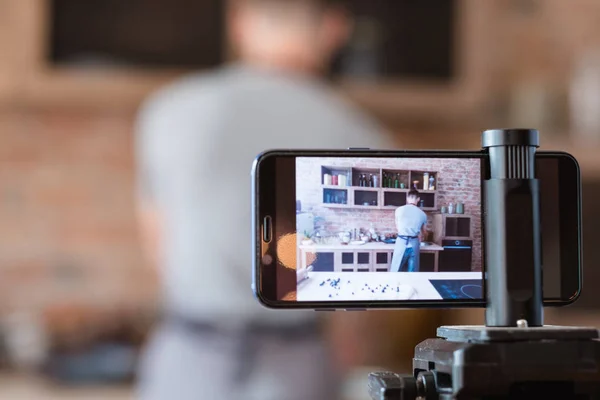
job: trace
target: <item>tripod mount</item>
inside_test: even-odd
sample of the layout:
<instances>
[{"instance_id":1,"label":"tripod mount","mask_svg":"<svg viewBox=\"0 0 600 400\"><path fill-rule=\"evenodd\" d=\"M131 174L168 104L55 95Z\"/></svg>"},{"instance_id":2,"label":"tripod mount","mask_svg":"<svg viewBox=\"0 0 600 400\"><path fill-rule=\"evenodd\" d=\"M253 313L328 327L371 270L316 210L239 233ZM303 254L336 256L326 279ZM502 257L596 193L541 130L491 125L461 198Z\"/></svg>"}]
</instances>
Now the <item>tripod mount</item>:
<instances>
[{"instance_id":1,"label":"tripod mount","mask_svg":"<svg viewBox=\"0 0 600 400\"><path fill-rule=\"evenodd\" d=\"M528 399L600 399L600 345L598 330L594 328L547 326L543 325L543 307L540 226L539 183L535 176L535 152L540 143L538 130L516 129L483 131L482 144L489 163L483 185L485 200L484 206L486 275L485 280L486 304L486 326L443 326L437 329L437 338L427 339L416 346L413 361L413 375L404 376L391 372L374 372L369 375L369 394L373 400Z\"/></svg>"}]
</instances>

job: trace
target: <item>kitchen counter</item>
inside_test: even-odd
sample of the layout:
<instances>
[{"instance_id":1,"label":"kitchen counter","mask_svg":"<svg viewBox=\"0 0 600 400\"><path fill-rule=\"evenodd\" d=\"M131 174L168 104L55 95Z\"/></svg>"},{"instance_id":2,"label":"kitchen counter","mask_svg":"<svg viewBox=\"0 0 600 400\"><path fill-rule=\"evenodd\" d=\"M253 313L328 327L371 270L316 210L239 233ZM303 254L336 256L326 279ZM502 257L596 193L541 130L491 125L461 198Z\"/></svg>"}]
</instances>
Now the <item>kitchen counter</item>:
<instances>
[{"instance_id":1,"label":"kitchen counter","mask_svg":"<svg viewBox=\"0 0 600 400\"><path fill-rule=\"evenodd\" d=\"M430 280L439 282L438 285L449 286L443 281L465 281L463 282L456 282L461 288L465 288L465 295L461 294L461 298L468 299L468 289L478 285L482 278L482 272L436 272L432 273L418 272L390 272L386 273L374 272L352 273L324 272L309 272L308 278L298 284L297 297L299 301L363 301L386 300L440 300L444 298Z\"/></svg>"},{"instance_id":2,"label":"kitchen counter","mask_svg":"<svg viewBox=\"0 0 600 400\"><path fill-rule=\"evenodd\" d=\"M300 244L298 248L299 250L299 271L311 265L314 261L309 261L309 254L315 255L318 259L319 254L329 253L333 255L332 261L330 263L329 270L333 272L384 272L389 271L394 250L395 244L391 244L379 242L370 242L359 244L343 244L339 243L329 244ZM436 272L439 270L439 253L445 249L434 243L429 243L420 247L420 253L429 253L429 270Z\"/></svg>"},{"instance_id":3,"label":"kitchen counter","mask_svg":"<svg viewBox=\"0 0 600 400\"><path fill-rule=\"evenodd\" d=\"M362 244L340 244L342 243L334 244L317 244L315 243L307 245L302 244L298 247L302 250L311 251L338 250L389 250L393 251L395 244L390 244L379 242L369 242ZM433 243L425 245L421 245L420 250L423 251L443 251L443 247Z\"/></svg>"}]
</instances>

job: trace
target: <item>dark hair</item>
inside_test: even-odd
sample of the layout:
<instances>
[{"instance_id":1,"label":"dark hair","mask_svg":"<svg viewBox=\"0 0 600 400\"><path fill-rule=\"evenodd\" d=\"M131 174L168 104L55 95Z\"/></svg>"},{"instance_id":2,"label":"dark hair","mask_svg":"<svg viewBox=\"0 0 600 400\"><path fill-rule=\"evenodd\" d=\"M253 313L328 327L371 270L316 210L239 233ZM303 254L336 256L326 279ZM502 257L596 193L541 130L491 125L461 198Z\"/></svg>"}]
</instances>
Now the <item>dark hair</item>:
<instances>
[{"instance_id":1,"label":"dark hair","mask_svg":"<svg viewBox=\"0 0 600 400\"><path fill-rule=\"evenodd\" d=\"M418 198L420 195L419 191L415 189L411 189L407 194L407 197L414 197Z\"/></svg>"}]
</instances>

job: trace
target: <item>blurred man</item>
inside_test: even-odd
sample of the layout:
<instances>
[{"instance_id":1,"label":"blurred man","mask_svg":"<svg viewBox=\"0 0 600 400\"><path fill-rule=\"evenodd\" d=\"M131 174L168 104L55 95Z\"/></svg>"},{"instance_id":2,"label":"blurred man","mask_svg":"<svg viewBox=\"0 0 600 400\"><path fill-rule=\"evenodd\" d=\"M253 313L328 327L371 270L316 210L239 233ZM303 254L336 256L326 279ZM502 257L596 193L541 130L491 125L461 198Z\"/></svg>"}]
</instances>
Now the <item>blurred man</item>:
<instances>
[{"instance_id":1,"label":"blurred man","mask_svg":"<svg viewBox=\"0 0 600 400\"><path fill-rule=\"evenodd\" d=\"M332 56L344 42L349 32L349 21L338 3L324 0L247 0L235 2L229 17L229 33L242 62L206 74L189 76L155 94L142 108L137 127L137 142L140 178L139 207L147 252L160 268L164 291L164 319L145 350L140 371L139 396L142 400L172 399L309 400L331 400L334 378L327 348L323 344L314 312L273 311L262 308L254 298L250 288L252 250L251 246L250 169L256 154L268 148L333 148L360 147L391 148L391 139L361 113L335 96L318 77L326 71Z\"/></svg>"},{"instance_id":2,"label":"blurred man","mask_svg":"<svg viewBox=\"0 0 600 400\"><path fill-rule=\"evenodd\" d=\"M426 234L427 215L417 206L420 200L420 193L415 189L411 189L407 194L407 204L396 209L395 212L395 219L398 235L394 249L390 271L394 272L419 272L420 264L420 243Z\"/></svg>"}]
</instances>

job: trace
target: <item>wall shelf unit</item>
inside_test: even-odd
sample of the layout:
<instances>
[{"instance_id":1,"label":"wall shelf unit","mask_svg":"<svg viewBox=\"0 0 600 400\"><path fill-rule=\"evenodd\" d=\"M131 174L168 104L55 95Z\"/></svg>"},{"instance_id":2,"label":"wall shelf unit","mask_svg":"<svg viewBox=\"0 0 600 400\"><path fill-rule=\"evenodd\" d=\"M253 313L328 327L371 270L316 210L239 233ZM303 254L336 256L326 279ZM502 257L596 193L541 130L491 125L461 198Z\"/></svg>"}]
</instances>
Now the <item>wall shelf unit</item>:
<instances>
[{"instance_id":1,"label":"wall shelf unit","mask_svg":"<svg viewBox=\"0 0 600 400\"><path fill-rule=\"evenodd\" d=\"M419 190L421 200L423 204L421 208L426 211L432 211L437 210L437 201L436 190L429 190L430 185L437 186L438 171L434 171L362 168L347 166L325 166L321 167L321 188L323 195L323 206L337 208L378 209L391 210L406 204L406 197L409 190L413 187Z\"/></svg>"}]
</instances>

